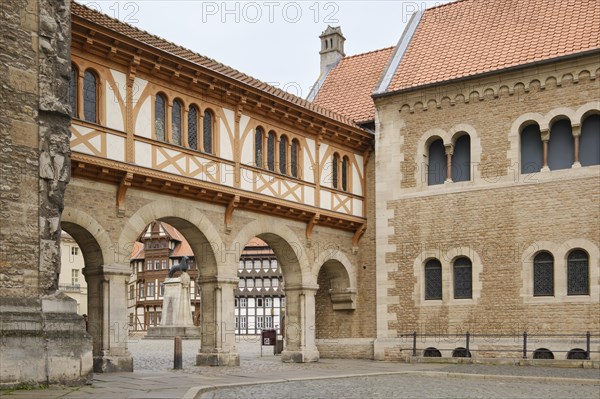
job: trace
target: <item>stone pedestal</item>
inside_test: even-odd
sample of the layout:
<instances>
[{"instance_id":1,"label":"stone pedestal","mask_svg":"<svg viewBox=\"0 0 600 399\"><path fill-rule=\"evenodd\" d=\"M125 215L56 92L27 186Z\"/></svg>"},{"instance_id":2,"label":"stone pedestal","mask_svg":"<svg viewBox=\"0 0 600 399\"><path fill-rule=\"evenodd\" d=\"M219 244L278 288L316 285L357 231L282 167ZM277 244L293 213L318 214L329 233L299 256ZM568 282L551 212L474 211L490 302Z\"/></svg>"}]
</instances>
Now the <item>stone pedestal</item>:
<instances>
[{"instance_id":1,"label":"stone pedestal","mask_svg":"<svg viewBox=\"0 0 600 399\"><path fill-rule=\"evenodd\" d=\"M319 352L316 346L315 339L315 313L310 309L315 309L315 295L317 287L286 287L286 323L285 328L286 348L281 354L281 358L282 362L289 362L300 363L315 362L319 360Z\"/></svg>"},{"instance_id":2,"label":"stone pedestal","mask_svg":"<svg viewBox=\"0 0 600 399\"><path fill-rule=\"evenodd\" d=\"M194 326L191 313L190 292L190 277L188 273L184 272L177 278L167 278L164 282L164 290L162 312L162 321L160 326L153 327L149 327L145 339L168 339L179 335L182 339L199 338L201 336L199 327Z\"/></svg>"},{"instance_id":3,"label":"stone pedestal","mask_svg":"<svg viewBox=\"0 0 600 399\"><path fill-rule=\"evenodd\" d=\"M0 386L9 386L21 384L63 384L72 385L88 381L92 376L92 337L86 333L84 319L76 313L77 302L60 292L39 298L3 298L0 302L0 349L1 353L0 370Z\"/></svg>"}]
</instances>

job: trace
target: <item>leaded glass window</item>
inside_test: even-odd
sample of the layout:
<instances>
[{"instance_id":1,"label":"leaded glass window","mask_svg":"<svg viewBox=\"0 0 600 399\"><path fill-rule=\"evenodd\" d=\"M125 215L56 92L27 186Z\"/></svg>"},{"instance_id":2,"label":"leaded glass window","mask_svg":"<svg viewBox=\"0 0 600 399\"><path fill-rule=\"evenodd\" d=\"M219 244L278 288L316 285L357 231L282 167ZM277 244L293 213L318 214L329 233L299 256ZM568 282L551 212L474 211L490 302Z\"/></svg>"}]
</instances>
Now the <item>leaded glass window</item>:
<instances>
[{"instance_id":1,"label":"leaded glass window","mask_svg":"<svg viewBox=\"0 0 600 399\"><path fill-rule=\"evenodd\" d=\"M344 156L342 160L342 188L343 192L348 190L348 174L349 160L347 156Z\"/></svg>"},{"instance_id":2,"label":"leaded glass window","mask_svg":"<svg viewBox=\"0 0 600 399\"><path fill-rule=\"evenodd\" d=\"M293 140L291 146L291 165L290 163L291 171L291 175L296 178L298 177L298 159L299 145L297 140Z\"/></svg>"},{"instance_id":3,"label":"leaded glass window","mask_svg":"<svg viewBox=\"0 0 600 399\"><path fill-rule=\"evenodd\" d=\"M261 127L257 127L255 133L255 158L256 166L262 168L263 166L263 140L264 132L262 128Z\"/></svg>"},{"instance_id":4,"label":"leaded glass window","mask_svg":"<svg viewBox=\"0 0 600 399\"><path fill-rule=\"evenodd\" d=\"M172 139L174 144L181 145L182 135L182 105L178 100L174 100L172 108Z\"/></svg>"},{"instance_id":5,"label":"leaded glass window","mask_svg":"<svg viewBox=\"0 0 600 399\"><path fill-rule=\"evenodd\" d=\"M275 155L275 133L271 130L268 135L267 146L267 168L272 171L276 170L275 169L274 161Z\"/></svg>"},{"instance_id":6,"label":"leaded glass window","mask_svg":"<svg viewBox=\"0 0 600 399\"><path fill-rule=\"evenodd\" d=\"M336 152L333 156L332 167L332 182L333 188L338 188L338 179L339 160L339 156Z\"/></svg>"},{"instance_id":7,"label":"leaded glass window","mask_svg":"<svg viewBox=\"0 0 600 399\"><path fill-rule=\"evenodd\" d=\"M431 259L426 263L425 268L425 300L442 300L442 270L440 261L436 259Z\"/></svg>"},{"instance_id":8,"label":"leaded glass window","mask_svg":"<svg viewBox=\"0 0 600 399\"><path fill-rule=\"evenodd\" d=\"M554 263L553 256L547 252L541 252L535 256L533 266L534 292L534 296L554 296Z\"/></svg>"},{"instance_id":9,"label":"leaded glass window","mask_svg":"<svg viewBox=\"0 0 600 399\"><path fill-rule=\"evenodd\" d=\"M155 135L157 140L161 141L165 141L166 113L165 106L166 108L166 103L165 98L161 94L157 94L155 100Z\"/></svg>"},{"instance_id":10,"label":"leaded glass window","mask_svg":"<svg viewBox=\"0 0 600 399\"><path fill-rule=\"evenodd\" d=\"M285 174L287 174L287 141L288 143L287 137L283 136L282 136L280 140L279 149L279 165L280 173Z\"/></svg>"},{"instance_id":11,"label":"leaded glass window","mask_svg":"<svg viewBox=\"0 0 600 399\"><path fill-rule=\"evenodd\" d=\"M91 71L87 70L84 75L84 119L90 122L97 123L97 105L98 101L97 96L97 79L95 74Z\"/></svg>"},{"instance_id":12,"label":"leaded glass window","mask_svg":"<svg viewBox=\"0 0 600 399\"><path fill-rule=\"evenodd\" d=\"M78 73L77 69L73 64L70 71L69 90L69 103L71 107L71 114L72 118L77 116L77 95Z\"/></svg>"},{"instance_id":13,"label":"leaded glass window","mask_svg":"<svg viewBox=\"0 0 600 399\"><path fill-rule=\"evenodd\" d=\"M190 106L188 112L188 143L189 147L193 149L197 149L198 141L198 109L194 106Z\"/></svg>"},{"instance_id":14,"label":"leaded glass window","mask_svg":"<svg viewBox=\"0 0 600 399\"><path fill-rule=\"evenodd\" d=\"M589 259L587 253L579 249L571 252L568 257L567 284L567 295L589 295Z\"/></svg>"},{"instance_id":15,"label":"leaded glass window","mask_svg":"<svg viewBox=\"0 0 600 399\"><path fill-rule=\"evenodd\" d=\"M203 136L204 152L211 154L213 153L213 129L214 125L213 116L212 112L209 110L204 111L203 130Z\"/></svg>"},{"instance_id":16,"label":"leaded glass window","mask_svg":"<svg viewBox=\"0 0 600 399\"><path fill-rule=\"evenodd\" d=\"M461 257L456 259L454 263L454 299L468 299L472 298L472 265L471 260L465 257Z\"/></svg>"}]
</instances>

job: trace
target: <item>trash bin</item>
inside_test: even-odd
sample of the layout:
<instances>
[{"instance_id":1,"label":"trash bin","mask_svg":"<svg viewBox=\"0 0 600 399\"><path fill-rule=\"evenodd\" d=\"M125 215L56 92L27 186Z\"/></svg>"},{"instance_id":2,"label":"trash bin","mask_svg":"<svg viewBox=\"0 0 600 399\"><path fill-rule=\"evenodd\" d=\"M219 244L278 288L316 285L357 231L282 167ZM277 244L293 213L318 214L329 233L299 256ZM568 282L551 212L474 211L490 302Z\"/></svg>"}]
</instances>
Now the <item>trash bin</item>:
<instances>
[{"instance_id":1,"label":"trash bin","mask_svg":"<svg viewBox=\"0 0 600 399\"><path fill-rule=\"evenodd\" d=\"M277 339L276 342L274 354L277 355L281 354L281 353L283 350L283 339Z\"/></svg>"}]
</instances>

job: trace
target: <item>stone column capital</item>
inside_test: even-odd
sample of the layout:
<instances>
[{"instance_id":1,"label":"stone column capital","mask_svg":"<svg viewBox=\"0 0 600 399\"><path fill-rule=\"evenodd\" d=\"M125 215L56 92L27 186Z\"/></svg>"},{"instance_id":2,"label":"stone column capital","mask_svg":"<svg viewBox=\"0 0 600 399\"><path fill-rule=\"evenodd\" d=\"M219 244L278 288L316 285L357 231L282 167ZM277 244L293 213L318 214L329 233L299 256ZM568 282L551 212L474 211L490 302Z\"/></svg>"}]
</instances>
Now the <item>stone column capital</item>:
<instances>
[{"instance_id":1,"label":"stone column capital","mask_svg":"<svg viewBox=\"0 0 600 399\"><path fill-rule=\"evenodd\" d=\"M542 141L549 141L550 135L550 129L548 128L544 129L542 129L540 130L541 138Z\"/></svg>"},{"instance_id":2,"label":"stone column capital","mask_svg":"<svg viewBox=\"0 0 600 399\"><path fill-rule=\"evenodd\" d=\"M453 155L454 149L454 145L452 144L446 144L444 145L445 149L445 154L448 155Z\"/></svg>"}]
</instances>

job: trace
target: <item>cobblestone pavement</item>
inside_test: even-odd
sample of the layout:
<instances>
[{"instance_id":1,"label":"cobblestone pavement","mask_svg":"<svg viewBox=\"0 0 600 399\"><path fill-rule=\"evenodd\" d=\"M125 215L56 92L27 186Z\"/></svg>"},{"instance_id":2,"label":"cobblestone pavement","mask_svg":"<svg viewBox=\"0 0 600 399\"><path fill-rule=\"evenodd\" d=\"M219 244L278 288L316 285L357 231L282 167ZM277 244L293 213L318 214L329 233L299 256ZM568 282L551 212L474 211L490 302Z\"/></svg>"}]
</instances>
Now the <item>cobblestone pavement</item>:
<instances>
[{"instance_id":1,"label":"cobblestone pavement","mask_svg":"<svg viewBox=\"0 0 600 399\"><path fill-rule=\"evenodd\" d=\"M134 373L95 374L92 385L72 388L63 387L26 391L0 391L0 397L48 399L62 398L73 399L81 398L90 399L189 398L200 397L204 389L219 388L206 393L201 398L265 398L282 397L287 398L416 398L434 397L445 398L463 397L516 398L581 398L600 399L600 370L505 366L467 365L420 363L414 364L383 362L364 360L322 359L318 362L306 364L282 363L280 357L272 354L273 347L264 347L264 357L260 353L260 342L255 338L249 337L236 343L242 361L240 367L195 367L195 358L199 348L199 340L183 340L183 370L173 370L173 340L144 340L132 338L128 345L134 359ZM239 388L232 386L254 384L258 382L266 383Z\"/></svg>"},{"instance_id":2,"label":"cobblestone pavement","mask_svg":"<svg viewBox=\"0 0 600 399\"><path fill-rule=\"evenodd\" d=\"M600 385L585 385L515 381L500 381L480 379L467 379L448 377L404 375L389 375L387 376L375 376L291 382L276 384L265 384L233 388L223 388L203 394L199 398L204 399L272 398L279 397L288 399L321 398L351 399L378 398L527 398L563 399L600 398Z\"/></svg>"}]
</instances>

